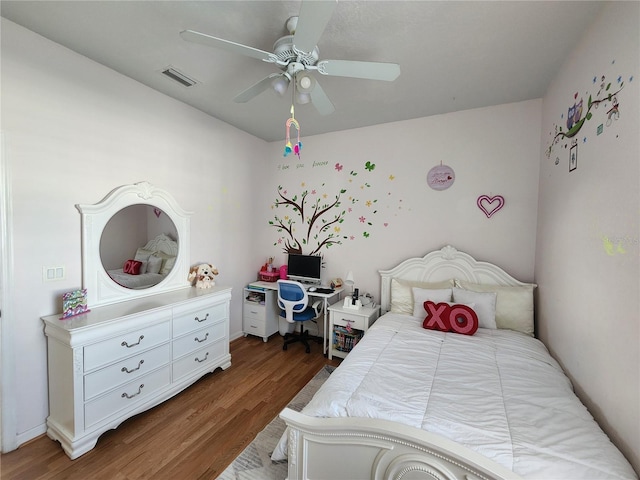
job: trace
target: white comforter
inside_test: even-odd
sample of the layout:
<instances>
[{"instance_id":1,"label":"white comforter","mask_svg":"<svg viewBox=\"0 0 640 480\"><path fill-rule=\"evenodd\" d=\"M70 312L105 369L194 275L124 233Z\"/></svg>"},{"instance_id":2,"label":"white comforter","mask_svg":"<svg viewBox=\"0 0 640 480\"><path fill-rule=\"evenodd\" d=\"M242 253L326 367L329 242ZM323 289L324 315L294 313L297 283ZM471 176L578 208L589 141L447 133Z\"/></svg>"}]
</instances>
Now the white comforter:
<instances>
[{"instance_id":1,"label":"white comforter","mask_svg":"<svg viewBox=\"0 0 640 480\"><path fill-rule=\"evenodd\" d=\"M127 288L136 289L148 288L157 284L163 280L167 276L157 273L147 273L136 275L127 274L123 272L123 269L118 269L114 270L109 270L107 273L115 282Z\"/></svg>"},{"instance_id":2,"label":"white comforter","mask_svg":"<svg viewBox=\"0 0 640 480\"><path fill-rule=\"evenodd\" d=\"M422 329L422 320L404 315L386 314L373 325L363 339L321 388L302 413L318 417L373 417L396 421L442 435L481 453L526 478L548 479L584 479L637 478L631 467L603 432L573 392L570 382L540 341L514 331L479 329L473 337ZM286 458L286 434L273 455L274 460Z\"/></svg>"}]
</instances>

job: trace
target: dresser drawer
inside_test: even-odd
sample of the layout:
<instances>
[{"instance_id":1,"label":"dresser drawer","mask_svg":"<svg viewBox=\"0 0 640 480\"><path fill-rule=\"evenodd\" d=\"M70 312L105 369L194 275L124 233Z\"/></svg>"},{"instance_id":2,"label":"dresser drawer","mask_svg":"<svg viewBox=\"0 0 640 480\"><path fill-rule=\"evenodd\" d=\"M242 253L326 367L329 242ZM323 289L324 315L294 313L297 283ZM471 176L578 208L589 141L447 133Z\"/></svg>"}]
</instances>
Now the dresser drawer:
<instances>
[{"instance_id":1,"label":"dresser drawer","mask_svg":"<svg viewBox=\"0 0 640 480\"><path fill-rule=\"evenodd\" d=\"M337 312L331 312L331 315L333 315L333 322L334 326L341 326L345 327L349 324L351 328L361 330L366 330L368 327L367 323L369 320L368 318L361 315L354 315L345 313Z\"/></svg>"},{"instance_id":2,"label":"dresser drawer","mask_svg":"<svg viewBox=\"0 0 640 480\"><path fill-rule=\"evenodd\" d=\"M94 397L103 393L110 389L131 381L144 375L170 362L171 356L171 352L170 343L166 343L155 348L103 368L84 377L84 399L89 400Z\"/></svg>"},{"instance_id":3,"label":"dresser drawer","mask_svg":"<svg viewBox=\"0 0 640 480\"><path fill-rule=\"evenodd\" d=\"M85 429L97 423L122 410L133 408L147 399L156 392L166 387L170 384L170 366L168 365L162 368L123 385L85 404Z\"/></svg>"},{"instance_id":4,"label":"dresser drawer","mask_svg":"<svg viewBox=\"0 0 640 480\"><path fill-rule=\"evenodd\" d=\"M173 341L173 359L177 359L186 354L194 351L202 347L213 343L226 337L228 327L226 323L219 323L188 334Z\"/></svg>"},{"instance_id":5,"label":"dresser drawer","mask_svg":"<svg viewBox=\"0 0 640 480\"><path fill-rule=\"evenodd\" d=\"M204 327L226 321L228 316L227 303L208 304L203 304L198 308L193 308L193 306L178 307L174 308L174 326L173 334L174 338L200 329Z\"/></svg>"},{"instance_id":6,"label":"dresser drawer","mask_svg":"<svg viewBox=\"0 0 640 480\"><path fill-rule=\"evenodd\" d=\"M98 367L110 364L116 362L129 356L135 355L155 346L170 340L171 331L169 314L167 313L167 317L165 322L149 326L135 331L124 333L110 339L84 347L84 371L86 372Z\"/></svg>"},{"instance_id":7,"label":"dresser drawer","mask_svg":"<svg viewBox=\"0 0 640 480\"><path fill-rule=\"evenodd\" d=\"M173 380L174 382L192 373L210 366L211 364L215 364L218 359L227 353L225 341L218 341L195 351L178 360L173 362Z\"/></svg>"}]
</instances>

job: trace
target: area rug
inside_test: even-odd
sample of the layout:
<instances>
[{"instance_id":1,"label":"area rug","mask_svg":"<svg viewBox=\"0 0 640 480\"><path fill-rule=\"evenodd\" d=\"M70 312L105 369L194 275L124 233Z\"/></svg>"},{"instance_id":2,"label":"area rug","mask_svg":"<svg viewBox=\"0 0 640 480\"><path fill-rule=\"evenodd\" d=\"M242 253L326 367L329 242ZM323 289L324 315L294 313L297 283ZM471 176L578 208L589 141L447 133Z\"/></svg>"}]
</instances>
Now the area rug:
<instances>
[{"instance_id":1,"label":"area rug","mask_svg":"<svg viewBox=\"0 0 640 480\"><path fill-rule=\"evenodd\" d=\"M260 479L279 480L286 479L288 472L288 465L286 460L273 462L270 457L285 429L285 423L277 416L259 433L249 446L247 446L225 471L217 478L221 480L256 480ZM290 402L286 407L299 412L311 399L315 393L326 380L335 368L327 365L316 374Z\"/></svg>"}]
</instances>

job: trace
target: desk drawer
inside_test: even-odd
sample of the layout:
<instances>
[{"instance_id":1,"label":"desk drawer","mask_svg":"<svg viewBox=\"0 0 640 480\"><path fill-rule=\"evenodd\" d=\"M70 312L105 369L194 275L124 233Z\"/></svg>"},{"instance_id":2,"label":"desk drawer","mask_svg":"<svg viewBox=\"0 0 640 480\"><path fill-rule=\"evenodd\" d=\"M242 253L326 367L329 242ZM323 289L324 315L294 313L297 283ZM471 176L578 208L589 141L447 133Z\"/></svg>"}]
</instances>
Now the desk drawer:
<instances>
[{"instance_id":1,"label":"desk drawer","mask_svg":"<svg viewBox=\"0 0 640 480\"><path fill-rule=\"evenodd\" d=\"M130 332L121 334L116 337L88 346L84 347L84 371L86 372L98 367L110 364L116 362L129 356L135 355L167 341L171 338L170 318L167 316L166 321L137 330Z\"/></svg>"},{"instance_id":2,"label":"desk drawer","mask_svg":"<svg viewBox=\"0 0 640 480\"><path fill-rule=\"evenodd\" d=\"M135 356L101 369L85 376L84 379L84 396L85 400L89 400L94 397L103 393L110 389L131 381L148 373L165 364L169 363L171 359L171 350L169 342Z\"/></svg>"},{"instance_id":3,"label":"desk drawer","mask_svg":"<svg viewBox=\"0 0 640 480\"><path fill-rule=\"evenodd\" d=\"M100 397L85 404L85 429L97 423L122 410L133 408L137 406L151 396L157 391L169 385L170 381L170 366L168 365L162 368L121 386Z\"/></svg>"},{"instance_id":4,"label":"desk drawer","mask_svg":"<svg viewBox=\"0 0 640 480\"><path fill-rule=\"evenodd\" d=\"M203 328L215 324L222 322L228 317L227 302L212 304L203 304L195 309L191 306L187 307L178 307L174 308L174 330L173 334L174 338Z\"/></svg>"},{"instance_id":5,"label":"desk drawer","mask_svg":"<svg viewBox=\"0 0 640 480\"><path fill-rule=\"evenodd\" d=\"M226 323L219 323L191 333L174 340L173 345L173 359L177 359L186 354L194 351L200 348L215 342L226 337L226 333L227 327Z\"/></svg>"},{"instance_id":6,"label":"desk drawer","mask_svg":"<svg viewBox=\"0 0 640 480\"><path fill-rule=\"evenodd\" d=\"M267 306L251 302L245 302L244 307L243 314L244 318L257 320L263 322L264 322L266 318L266 307Z\"/></svg>"}]
</instances>

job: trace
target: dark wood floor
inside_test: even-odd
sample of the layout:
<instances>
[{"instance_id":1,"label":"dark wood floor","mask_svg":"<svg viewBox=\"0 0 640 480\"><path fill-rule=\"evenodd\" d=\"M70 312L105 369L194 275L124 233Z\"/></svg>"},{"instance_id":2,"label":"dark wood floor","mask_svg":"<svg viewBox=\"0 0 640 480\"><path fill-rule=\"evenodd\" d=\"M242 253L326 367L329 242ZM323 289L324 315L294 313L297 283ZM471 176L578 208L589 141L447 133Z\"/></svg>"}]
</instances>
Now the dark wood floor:
<instances>
[{"instance_id":1,"label":"dark wood floor","mask_svg":"<svg viewBox=\"0 0 640 480\"><path fill-rule=\"evenodd\" d=\"M175 397L152 409L126 421L117 428L103 434L94 449L73 461L66 456L58 443L43 435L16 450L0 457L0 479L5 480L23 479L28 480L42 479L123 480L143 479L214 480L251 441L286 405L305 384L326 364L338 365L339 360L328 361L322 354L322 345L313 343L311 354L305 354L303 344L292 344L287 351L282 351L282 339L277 333L266 343L256 337L240 338L231 343L232 366L225 371L219 370L206 376Z\"/></svg>"}]
</instances>

